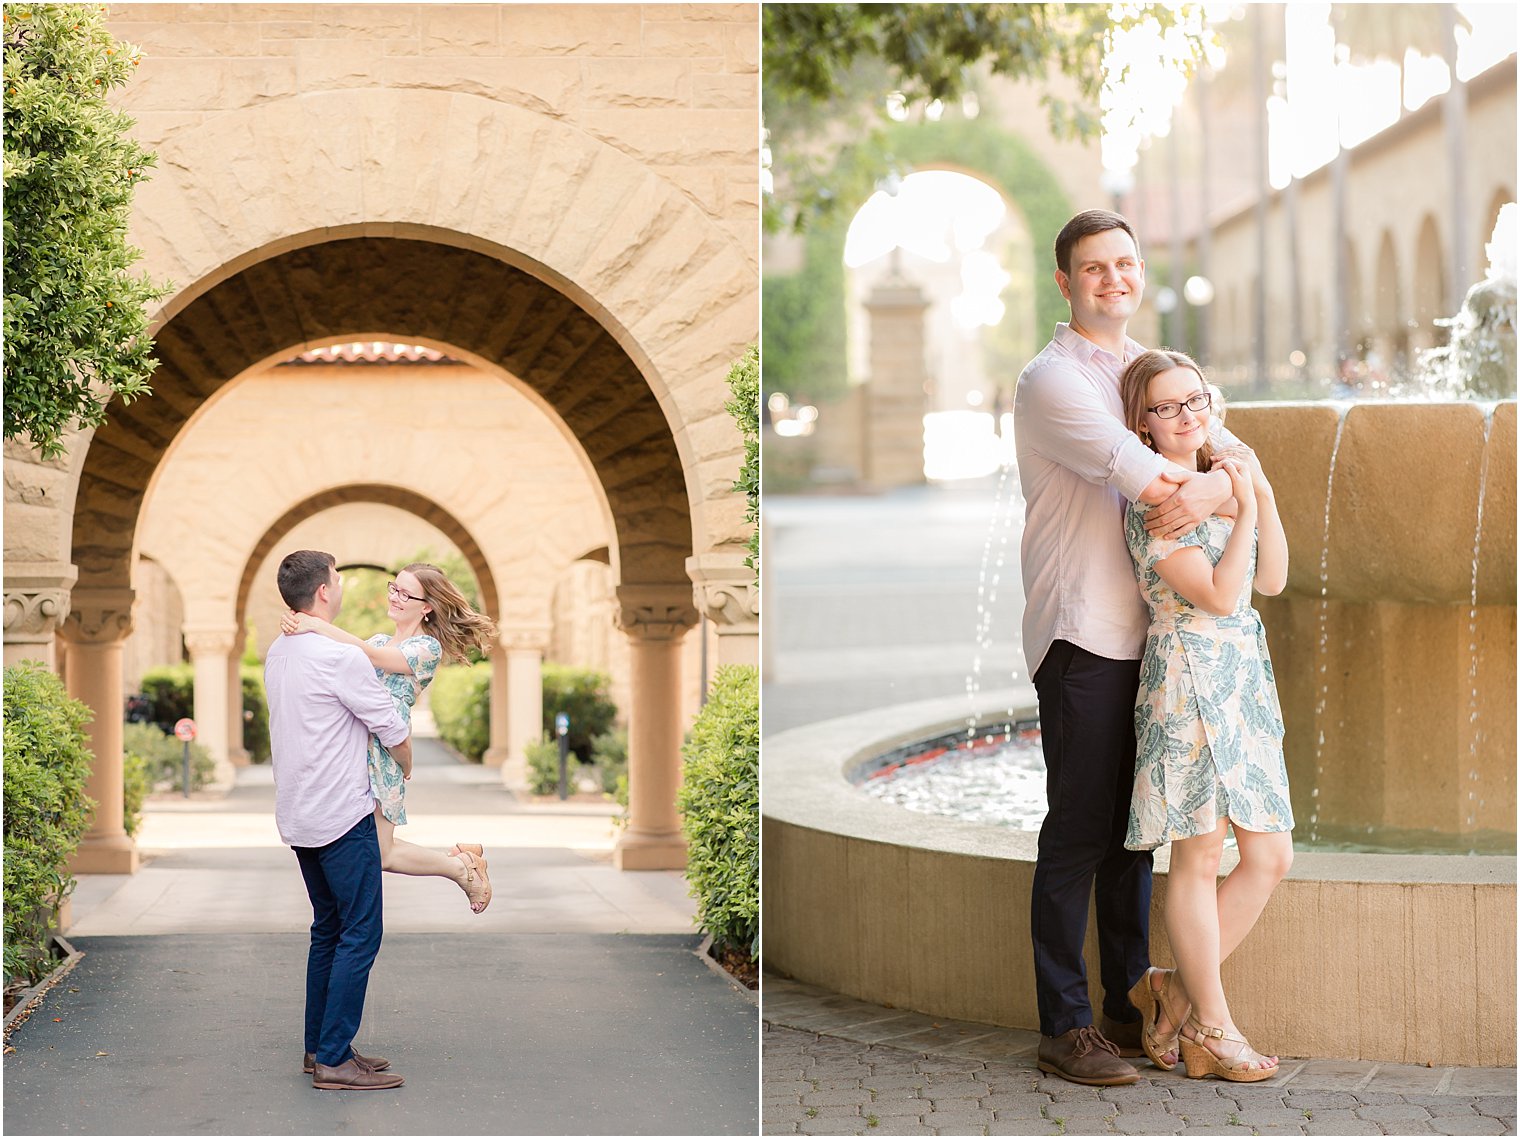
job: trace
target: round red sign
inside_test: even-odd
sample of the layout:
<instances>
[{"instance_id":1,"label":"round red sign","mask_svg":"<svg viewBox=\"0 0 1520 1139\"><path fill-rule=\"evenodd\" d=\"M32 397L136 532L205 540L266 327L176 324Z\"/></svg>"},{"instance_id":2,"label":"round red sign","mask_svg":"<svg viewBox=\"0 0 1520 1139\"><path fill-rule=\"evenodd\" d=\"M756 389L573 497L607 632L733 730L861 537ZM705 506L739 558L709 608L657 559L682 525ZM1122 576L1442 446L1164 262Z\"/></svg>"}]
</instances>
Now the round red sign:
<instances>
[{"instance_id":1,"label":"round red sign","mask_svg":"<svg viewBox=\"0 0 1520 1139\"><path fill-rule=\"evenodd\" d=\"M174 733L177 738L183 741L193 741L196 737L196 726L194 720L187 718L182 718L175 724Z\"/></svg>"}]
</instances>

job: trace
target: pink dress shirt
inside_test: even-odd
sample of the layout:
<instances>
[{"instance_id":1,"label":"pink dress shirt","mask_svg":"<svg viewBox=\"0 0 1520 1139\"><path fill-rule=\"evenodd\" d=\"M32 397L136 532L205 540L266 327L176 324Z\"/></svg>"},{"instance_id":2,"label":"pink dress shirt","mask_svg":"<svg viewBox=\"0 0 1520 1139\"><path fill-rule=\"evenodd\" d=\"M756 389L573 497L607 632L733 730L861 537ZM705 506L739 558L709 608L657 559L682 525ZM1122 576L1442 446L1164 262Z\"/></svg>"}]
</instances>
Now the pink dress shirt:
<instances>
[{"instance_id":1,"label":"pink dress shirt","mask_svg":"<svg viewBox=\"0 0 1520 1139\"><path fill-rule=\"evenodd\" d=\"M1051 340L1020 374L1014 402L1016 458L1026 509L1020 556L1026 602L1023 620L1023 648L1031 680L1055 639L1063 639L1099 656L1119 660L1141 660L1148 626L1148 612L1124 537L1124 510L1169 464L1124 426L1118 379L1125 362L1146 349L1130 338L1126 340L1123 361L1060 322ZM1213 421L1210 438L1229 443L1237 441Z\"/></svg>"},{"instance_id":2,"label":"pink dress shirt","mask_svg":"<svg viewBox=\"0 0 1520 1139\"><path fill-rule=\"evenodd\" d=\"M276 822L282 841L293 847L321 847L339 838L375 808L367 768L367 744L372 732L389 748L407 739L411 731L362 650L314 633L276 637L265 660L265 680L269 706L272 763L276 787Z\"/></svg>"}]
</instances>

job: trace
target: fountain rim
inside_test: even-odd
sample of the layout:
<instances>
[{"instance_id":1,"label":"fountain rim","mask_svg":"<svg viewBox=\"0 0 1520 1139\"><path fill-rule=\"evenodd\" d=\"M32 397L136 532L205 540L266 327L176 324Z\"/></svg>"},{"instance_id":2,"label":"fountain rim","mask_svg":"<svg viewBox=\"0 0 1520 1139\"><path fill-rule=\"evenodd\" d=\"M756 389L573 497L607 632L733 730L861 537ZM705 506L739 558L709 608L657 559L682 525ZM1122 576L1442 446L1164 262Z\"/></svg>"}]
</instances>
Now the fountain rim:
<instances>
[{"instance_id":1,"label":"fountain rim","mask_svg":"<svg viewBox=\"0 0 1520 1139\"><path fill-rule=\"evenodd\" d=\"M861 793L849 777L854 769L883 752L966 728L971 713L965 696L948 696L866 711L762 736L761 813L766 820L853 839L936 854L1033 862L1036 855L1036 834L913 811ZM1505 855L1398 854L1299 851L1289 875L1292 879L1341 883L1514 885L1517 880L1517 858ZM1032 684L980 693L974 710L978 733L1007 722L1010 708L1016 719L1032 715L1037 701ZM1169 846L1156 851L1155 869L1164 874L1169 862ZM1234 856L1227 853L1225 871Z\"/></svg>"}]
</instances>

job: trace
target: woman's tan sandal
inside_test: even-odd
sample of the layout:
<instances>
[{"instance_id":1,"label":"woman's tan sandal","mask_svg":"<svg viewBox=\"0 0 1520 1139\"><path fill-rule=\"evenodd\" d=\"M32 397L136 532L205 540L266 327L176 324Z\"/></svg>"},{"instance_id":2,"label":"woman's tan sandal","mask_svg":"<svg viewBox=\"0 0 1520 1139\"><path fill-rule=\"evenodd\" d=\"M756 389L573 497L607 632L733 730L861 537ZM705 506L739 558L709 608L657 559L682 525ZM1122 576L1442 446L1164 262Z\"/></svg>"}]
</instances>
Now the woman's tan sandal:
<instances>
[{"instance_id":1,"label":"woman's tan sandal","mask_svg":"<svg viewBox=\"0 0 1520 1139\"><path fill-rule=\"evenodd\" d=\"M1180 1021L1174 1021L1172 1031L1164 1036L1158 1033L1158 1025L1163 1011L1170 1019L1172 1011L1166 999L1175 971L1150 967L1129 991L1129 1000L1142 1014L1141 1044L1146 1054L1159 1069L1170 1071L1176 1066ZM1151 984L1151 974L1164 974L1161 988L1153 988Z\"/></svg>"},{"instance_id":2,"label":"woman's tan sandal","mask_svg":"<svg viewBox=\"0 0 1520 1139\"><path fill-rule=\"evenodd\" d=\"M487 871L488 865L485 859L475 854L466 848L462 848L456 855L465 866L465 877L462 885L467 895L472 911L477 914L482 913L488 906L492 897L492 890Z\"/></svg>"},{"instance_id":3,"label":"woman's tan sandal","mask_svg":"<svg viewBox=\"0 0 1520 1139\"><path fill-rule=\"evenodd\" d=\"M483 848L482 844L474 843L455 843L447 853L450 856L457 856L462 852L468 852L477 857L483 856Z\"/></svg>"},{"instance_id":4,"label":"woman's tan sandal","mask_svg":"<svg viewBox=\"0 0 1520 1139\"><path fill-rule=\"evenodd\" d=\"M1268 1079L1278 1074L1278 1065L1265 1066L1267 1059L1254 1051L1243 1037L1227 1032L1221 1028L1205 1026L1190 1015L1180 1040L1181 1054L1189 1078L1200 1079L1213 1075L1228 1081L1247 1083ZM1208 1039L1238 1044L1229 1058L1222 1057L1204 1045Z\"/></svg>"}]
</instances>

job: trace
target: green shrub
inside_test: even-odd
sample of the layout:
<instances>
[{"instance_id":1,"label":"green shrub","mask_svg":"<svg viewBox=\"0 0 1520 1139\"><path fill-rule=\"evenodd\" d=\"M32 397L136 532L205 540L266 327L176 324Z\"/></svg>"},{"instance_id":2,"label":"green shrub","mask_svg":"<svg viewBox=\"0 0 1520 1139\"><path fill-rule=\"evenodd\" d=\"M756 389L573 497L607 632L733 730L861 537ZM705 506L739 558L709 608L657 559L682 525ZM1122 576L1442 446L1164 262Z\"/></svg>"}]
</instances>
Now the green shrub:
<instances>
[{"instance_id":1,"label":"green shrub","mask_svg":"<svg viewBox=\"0 0 1520 1139\"><path fill-rule=\"evenodd\" d=\"M698 899L697 923L713 936L714 949L758 953L759 851L759 749L758 670L751 666L722 666L715 672L707 703L695 720L683 750L685 769L678 802L689 847L687 873L692 895Z\"/></svg>"},{"instance_id":2,"label":"green shrub","mask_svg":"<svg viewBox=\"0 0 1520 1139\"><path fill-rule=\"evenodd\" d=\"M58 904L72 889L75 881L66 866L86 831L94 802L82 793L93 763L84 728L93 715L85 704L69 698L60 679L30 660L4 669L3 787L4 797L4 965L7 982L14 977L35 982L51 968L46 933L55 920Z\"/></svg>"},{"instance_id":3,"label":"green shrub","mask_svg":"<svg viewBox=\"0 0 1520 1139\"><path fill-rule=\"evenodd\" d=\"M488 661L467 666L450 665L439 668L430 686L430 706L441 737L451 747L471 761L479 762L489 745L489 704L492 667Z\"/></svg>"},{"instance_id":4,"label":"green shrub","mask_svg":"<svg viewBox=\"0 0 1520 1139\"><path fill-rule=\"evenodd\" d=\"M194 717L194 673L192 664L181 663L151 669L144 673L140 685L141 691L151 701L153 721L168 730L180 719Z\"/></svg>"},{"instance_id":5,"label":"green shrub","mask_svg":"<svg viewBox=\"0 0 1520 1139\"><path fill-rule=\"evenodd\" d=\"M556 795L558 790L559 764L559 752L557 740L541 739L526 746L530 792L535 795ZM567 766L567 778L570 785L568 789L573 794L578 767L578 760L571 754Z\"/></svg>"},{"instance_id":6,"label":"green shrub","mask_svg":"<svg viewBox=\"0 0 1520 1139\"><path fill-rule=\"evenodd\" d=\"M147 759L133 752L124 751L123 779L123 826L129 836L135 836L142 819L143 806L152 789L152 780Z\"/></svg>"},{"instance_id":7,"label":"green shrub","mask_svg":"<svg viewBox=\"0 0 1520 1139\"><path fill-rule=\"evenodd\" d=\"M608 693L610 678L597 671L546 662L542 667L543 707L543 730L547 736L554 736L556 714L563 711L570 716L569 746L581 762L592 762L592 740L610 731L618 712Z\"/></svg>"},{"instance_id":8,"label":"green shrub","mask_svg":"<svg viewBox=\"0 0 1520 1139\"><path fill-rule=\"evenodd\" d=\"M619 801L623 807L627 807L627 759L628 737L626 729L617 729L594 738L592 742L593 761L603 792L616 798L620 779L623 790L622 797Z\"/></svg>"},{"instance_id":9,"label":"green shrub","mask_svg":"<svg viewBox=\"0 0 1520 1139\"><path fill-rule=\"evenodd\" d=\"M166 735L153 724L128 723L123 728L123 752L143 759L150 784L155 788L176 791L183 791L183 776L184 742L171 735ZM199 790L212 780L215 770L215 763L209 751L204 745L192 742L190 746L191 770L191 790Z\"/></svg>"},{"instance_id":10,"label":"green shrub","mask_svg":"<svg viewBox=\"0 0 1520 1139\"><path fill-rule=\"evenodd\" d=\"M267 702L261 665L249 666L245 665L240 668L242 695L243 746L253 763L265 763L271 757Z\"/></svg>"}]
</instances>

